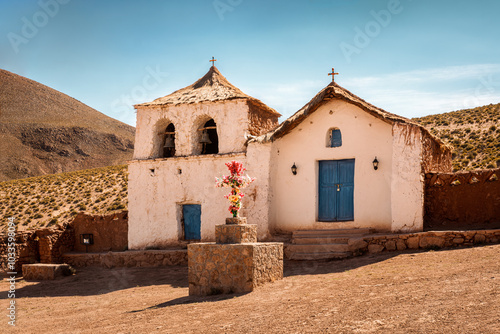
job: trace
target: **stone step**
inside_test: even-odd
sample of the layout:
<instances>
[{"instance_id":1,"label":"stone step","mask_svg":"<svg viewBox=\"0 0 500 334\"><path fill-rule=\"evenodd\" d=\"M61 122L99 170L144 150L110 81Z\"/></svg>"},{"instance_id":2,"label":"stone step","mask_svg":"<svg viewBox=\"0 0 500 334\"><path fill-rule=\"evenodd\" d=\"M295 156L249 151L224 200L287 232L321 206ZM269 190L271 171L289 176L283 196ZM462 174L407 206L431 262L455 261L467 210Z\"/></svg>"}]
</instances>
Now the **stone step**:
<instances>
[{"instance_id":1,"label":"stone step","mask_svg":"<svg viewBox=\"0 0 500 334\"><path fill-rule=\"evenodd\" d=\"M350 238L351 237L343 237L317 236L313 235L311 236L299 237L295 237L292 239L292 243L295 244L347 244Z\"/></svg>"},{"instance_id":2,"label":"stone step","mask_svg":"<svg viewBox=\"0 0 500 334\"><path fill-rule=\"evenodd\" d=\"M288 246L288 248L290 253L314 253L335 252L348 252L348 244L292 244Z\"/></svg>"},{"instance_id":3,"label":"stone step","mask_svg":"<svg viewBox=\"0 0 500 334\"><path fill-rule=\"evenodd\" d=\"M309 230L300 230L294 231L292 235L294 238L297 237L320 236L320 237L327 236L343 236L347 235L351 236L354 235L358 235L370 234L375 232L375 230L370 228L360 228L356 229L331 229Z\"/></svg>"},{"instance_id":4,"label":"stone step","mask_svg":"<svg viewBox=\"0 0 500 334\"><path fill-rule=\"evenodd\" d=\"M348 257L352 255L351 253L347 252L322 252L318 253L316 252L314 253L294 253L289 256L290 261L291 260L315 260L336 259L343 259Z\"/></svg>"}]
</instances>

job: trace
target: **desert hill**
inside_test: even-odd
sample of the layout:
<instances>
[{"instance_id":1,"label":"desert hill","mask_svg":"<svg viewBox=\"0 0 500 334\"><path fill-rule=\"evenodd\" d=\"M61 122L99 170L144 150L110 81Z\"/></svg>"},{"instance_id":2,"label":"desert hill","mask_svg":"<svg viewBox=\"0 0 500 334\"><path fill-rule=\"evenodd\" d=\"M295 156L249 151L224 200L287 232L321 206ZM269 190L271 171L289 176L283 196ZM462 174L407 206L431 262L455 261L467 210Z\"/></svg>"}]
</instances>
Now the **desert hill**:
<instances>
[{"instance_id":1,"label":"desert hill","mask_svg":"<svg viewBox=\"0 0 500 334\"><path fill-rule=\"evenodd\" d=\"M45 175L36 177L0 182L0 217L14 217L19 231L53 226L71 222L78 212L85 212L91 214L108 214L114 211L126 210L128 205L127 192L128 175L126 165L119 165L57 174ZM7 220L3 219L0 223L0 232L6 230Z\"/></svg>"},{"instance_id":2,"label":"desert hill","mask_svg":"<svg viewBox=\"0 0 500 334\"><path fill-rule=\"evenodd\" d=\"M135 129L128 125L107 116L69 96L37 82L7 71L0 69L0 181L106 166L121 164L132 157Z\"/></svg>"},{"instance_id":3,"label":"desert hill","mask_svg":"<svg viewBox=\"0 0 500 334\"><path fill-rule=\"evenodd\" d=\"M438 137L446 143L453 147L453 167L454 171L463 170L470 170L488 168L495 168L500 165L500 104L491 104L485 106L433 115L413 119L427 128L430 132Z\"/></svg>"}]
</instances>

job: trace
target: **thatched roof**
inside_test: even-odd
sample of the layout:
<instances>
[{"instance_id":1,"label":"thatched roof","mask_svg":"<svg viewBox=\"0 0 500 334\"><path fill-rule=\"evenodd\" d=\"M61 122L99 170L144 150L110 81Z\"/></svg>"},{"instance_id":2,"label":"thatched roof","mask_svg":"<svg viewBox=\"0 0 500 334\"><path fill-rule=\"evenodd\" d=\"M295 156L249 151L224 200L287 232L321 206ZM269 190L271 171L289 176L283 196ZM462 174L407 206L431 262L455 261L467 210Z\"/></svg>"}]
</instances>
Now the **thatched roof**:
<instances>
[{"instance_id":1,"label":"thatched roof","mask_svg":"<svg viewBox=\"0 0 500 334\"><path fill-rule=\"evenodd\" d=\"M371 104L350 92L334 82L332 82L323 89L298 111L273 130L259 137L254 139L260 142L266 142L273 141L287 134L300 124L303 120L316 111L322 105L333 99L340 99L357 106L366 112L384 121L392 124L396 122L407 123L419 127L441 146L444 145L440 140L432 135L423 127L407 118L390 113Z\"/></svg>"},{"instance_id":2,"label":"thatched roof","mask_svg":"<svg viewBox=\"0 0 500 334\"><path fill-rule=\"evenodd\" d=\"M208 72L201 78L193 84L160 98L155 99L154 101L135 105L136 108L140 106L176 105L183 104L191 104L203 102L210 102L230 100L241 99L245 99L274 115L281 116L278 112L264 104L263 102L244 93L239 89L230 83L219 71L215 66L212 66Z\"/></svg>"}]
</instances>

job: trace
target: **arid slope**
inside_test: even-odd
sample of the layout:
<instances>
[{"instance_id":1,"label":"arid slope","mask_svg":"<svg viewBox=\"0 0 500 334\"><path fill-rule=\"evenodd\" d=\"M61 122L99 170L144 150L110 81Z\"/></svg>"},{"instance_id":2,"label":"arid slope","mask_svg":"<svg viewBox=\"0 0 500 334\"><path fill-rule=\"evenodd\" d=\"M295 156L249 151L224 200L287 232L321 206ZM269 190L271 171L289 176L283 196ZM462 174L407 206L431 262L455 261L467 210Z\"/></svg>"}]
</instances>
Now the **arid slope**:
<instances>
[{"instance_id":1,"label":"arid slope","mask_svg":"<svg viewBox=\"0 0 500 334\"><path fill-rule=\"evenodd\" d=\"M461 110L441 114L431 115L413 119L428 128L432 133L441 139L446 143L453 147L453 165L454 171L479 169L488 168L495 168L500 165L500 104L492 104L471 109Z\"/></svg>"},{"instance_id":2,"label":"arid slope","mask_svg":"<svg viewBox=\"0 0 500 334\"><path fill-rule=\"evenodd\" d=\"M132 157L135 128L111 118L60 92L34 81L4 70L0 70L0 181L99 167L121 164Z\"/></svg>"}]
</instances>

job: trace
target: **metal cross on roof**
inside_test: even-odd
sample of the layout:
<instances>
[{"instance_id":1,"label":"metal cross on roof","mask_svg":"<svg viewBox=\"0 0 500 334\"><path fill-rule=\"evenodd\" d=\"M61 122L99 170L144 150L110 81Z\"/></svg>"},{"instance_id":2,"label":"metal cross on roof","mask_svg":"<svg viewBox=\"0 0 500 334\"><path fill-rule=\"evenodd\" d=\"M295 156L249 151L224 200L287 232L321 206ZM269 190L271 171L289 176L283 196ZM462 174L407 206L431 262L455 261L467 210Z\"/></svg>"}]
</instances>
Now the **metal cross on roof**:
<instances>
[{"instance_id":1,"label":"metal cross on roof","mask_svg":"<svg viewBox=\"0 0 500 334\"><path fill-rule=\"evenodd\" d=\"M334 76L339 74L340 73L335 73L333 66L332 68L332 72L330 73L328 73L328 75L332 75L332 82L334 82Z\"/></svg>"},{"instance_id":2,"label":"metal cross on roof","mask_svg":"<svg viewBox=\"0 0 500 334\"><path fill-rule=\"evenodd\" d=\"M215 62L216 60L217 62L216 58L215 60L213 56L211 60L208 61L211 62L212 62L212 68L214 66Z\"/></svg>"}]
</instances>

